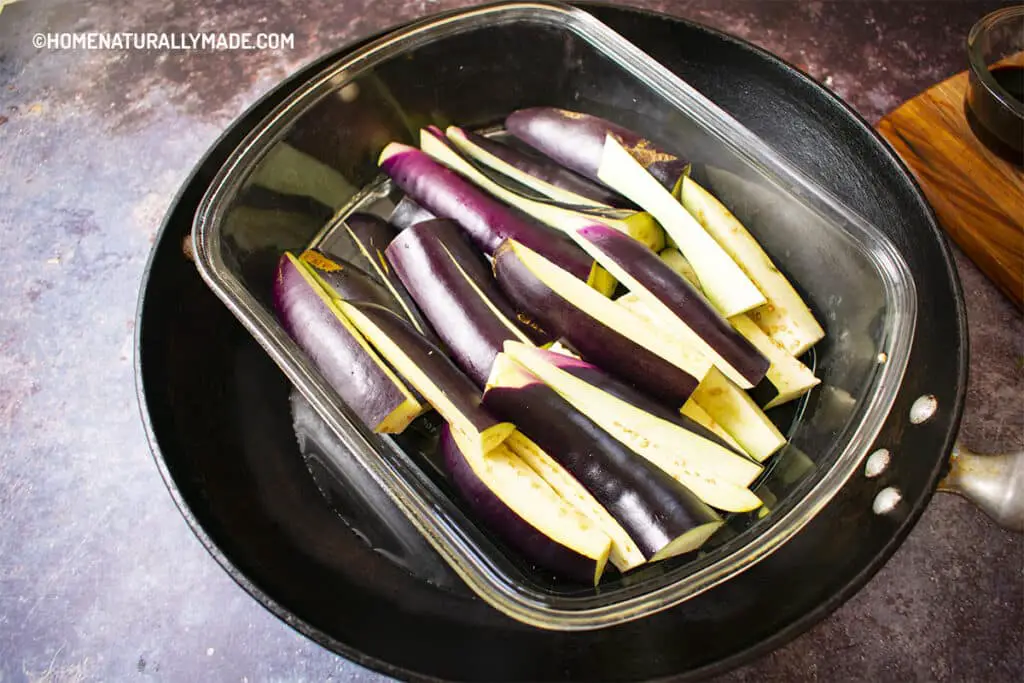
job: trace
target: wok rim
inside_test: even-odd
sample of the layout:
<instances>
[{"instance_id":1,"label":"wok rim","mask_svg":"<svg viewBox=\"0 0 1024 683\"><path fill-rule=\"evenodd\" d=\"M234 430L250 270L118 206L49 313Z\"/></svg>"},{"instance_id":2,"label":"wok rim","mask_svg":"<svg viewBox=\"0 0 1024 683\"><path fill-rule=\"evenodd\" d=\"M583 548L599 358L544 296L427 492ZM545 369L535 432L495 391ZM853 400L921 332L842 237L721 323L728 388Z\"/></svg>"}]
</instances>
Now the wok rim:
<instances>
[{"instance_id":1,"label":"wok rim","mask_svg":"<svg viewBox=\"0 0 1024 683\"><path fill-rule=\"evenodd\" d=\"M393 24L371 35L351 40L306 64L261 96L230 123L195 165L175 195L161 223L143 271L137 302L133 346L133 370L139 412L153 460L173 501L195 537L238 586L289 627L337 655L376 672L404 680L431 681L448 680L417 672L369 655L337 639L301 618L264 591L222 551L193 513L169 469L152 422L143 380L142 351L145 306L154 263L182 208L184 197L196 185L207 167L219 168L235 146L230 142L231 134L246 130L262 118L261 109L274 104L334 60L415 20ZM967 387L969 341L964 294L950 245L913 174L889 143L848 103L787 61L753 43L698 22L657 11L588 0L569 0L570 4L586 8L594 7L680 24L748 52L811 87L818 99L827 99L881 148L887 160L894 163L927 221L940 250L946 277L954 293L954 311L960 352L956 358L954 402L950 409L932 419L945 421L942 453L950 454L961 423ZM891 558L917 524L948 467L948 457L937 457L926 483L897 528L892 531L886 544L849 580L831 596L764 639L712 663L655 680L698 680L721 674L751 662L787 644L820 622L860 591ZM905 391L909 367L893 403L892 411ZM880 430L879 436L893 418L891 410ZM460 11L456 9L434 14L439 16ZM834 503L834 499L817 514L821 515ZM851 477L839 491L855 482ZM684 608L685 602L668 611ZM791 541L807 530L803 528Z\"/></svg>"}]
</instances>

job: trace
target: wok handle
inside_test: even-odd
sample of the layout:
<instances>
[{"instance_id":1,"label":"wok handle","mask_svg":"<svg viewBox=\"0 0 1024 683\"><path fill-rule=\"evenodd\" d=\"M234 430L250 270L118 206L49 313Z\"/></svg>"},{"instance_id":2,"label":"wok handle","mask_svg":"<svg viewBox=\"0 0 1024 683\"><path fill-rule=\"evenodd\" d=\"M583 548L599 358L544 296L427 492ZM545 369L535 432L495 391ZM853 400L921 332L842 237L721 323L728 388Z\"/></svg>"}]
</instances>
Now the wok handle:
<instances>
[{"instance_id":1,"label":"wok handle","mask_svg":"<svg viewBox=\"0 0 1024 683\"><path fill-rule=\"evenodd\" d=\"M971 501L997 523L1008 530L1024 533L1024 451L1000 455L979 455L958 444L953 449L950 459L950 470L938 486L938 490L957 494Z\"/></svg>"}]
</instances>

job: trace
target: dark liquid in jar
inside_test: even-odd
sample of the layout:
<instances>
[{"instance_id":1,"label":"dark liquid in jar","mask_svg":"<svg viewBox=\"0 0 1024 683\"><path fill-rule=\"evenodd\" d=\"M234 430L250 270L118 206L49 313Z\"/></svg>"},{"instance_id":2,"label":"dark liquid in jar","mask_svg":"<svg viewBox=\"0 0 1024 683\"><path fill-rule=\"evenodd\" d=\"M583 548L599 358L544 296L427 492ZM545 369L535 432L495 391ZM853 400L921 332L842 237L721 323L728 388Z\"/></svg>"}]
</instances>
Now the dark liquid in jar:
<instances>
[{"instance_id":1,"label":"dark liquid in jar","mask_svg":"<svg viewBox=\"0 0 1024 683\"><path fill-rule=\"evenodd\" d=\"M970 91L965 112L968 124L976 137L992 152L1017 166L1024 167L1024 119L1014 115L1006 106L1013 106L1012 102L1000 104L994 95L989 93L985 87L977 83L972 75ZM1018 103L1024 103L1024 66L1008 65L991 68L989 74L1009 96Z\"/></svg>"},{"instance_id":2,"label":"dark liquid in jar","mask_svg":"<svg viewBox=\"0 0 1024 683\"><path fill-rule=\"evenodd\" d=\"M1024 67L1020 66L1000 66L990 70L990 73L996 82L1012 97L1017 101L1024 103Z\"/></svg>"}]
</instances>

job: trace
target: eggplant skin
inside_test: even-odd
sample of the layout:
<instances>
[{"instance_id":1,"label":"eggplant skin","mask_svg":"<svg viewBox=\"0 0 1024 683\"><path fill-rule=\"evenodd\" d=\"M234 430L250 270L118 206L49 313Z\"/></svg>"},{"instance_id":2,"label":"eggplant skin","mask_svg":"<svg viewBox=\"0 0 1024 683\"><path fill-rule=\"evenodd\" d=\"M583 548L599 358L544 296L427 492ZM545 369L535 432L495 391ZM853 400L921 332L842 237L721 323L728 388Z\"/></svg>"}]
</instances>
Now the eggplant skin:
<instances>
[{"instance_id":1,"label":"eggplant skin","mask_svg":"<svg viewBox=\"0 0 1024 683\"><path fill-rule=\"evenodd\" d=\"M694 494L661 469L636 454L571 405L555 391L534 378L532 382L516 382L517 386L496 386L493 373L482 402L493 414L516 424L519 430L544 450L581 483L621 525L647 558L651 558L678 539L705 525L721 523L721 518Z\"/></svg>"},{"instance_id":2,"label":"eggplant skin","mask_svg":"<svg viewBox=\"0 0 1024 683\"><path fill-rule=\"evenodd\" d=\"M397 236L398 232L393 226L383 219L373 214L358 212L346 217L344 222L353 238L359 242L359 246L368 252L367 257L371 258L378 251L383 252L391 241Z\"/></svg>"},{"instance_id":3,"label":"eggplant skin","mask_svg":"<svg viewBox=\"0 0 1024 683\"><path fill-rule=\"evenodd\" d=\"M537 323L516 310L508 300L495 280L492 267L454 222L443 219L435 219L427 225L423 225L421 229L435 234L471 281L484 293L495 307L509 320L515 322L517 326L534 344L543 345L553 340L553 335L547 332ZM398 255L397 247L393 252L387 254L389 260L393 261Z\"/></svg>"},{"instance_id":4,"label":"eggplant skin","mask_svg":"<svg viewBox=\"0 0 1024 683\"><path fill-rule=\"evenodd\" d=\"M523 339L517 335L514 313L488 272L482 258L463 240L461 232L452 222L445 220L424 221L405 230L389 246L386 254L398 275L459 367L482 389L494 362L505 341ZM502 309L513 317L502 316Z\"/></svg>"},{"instance_id":5,"label":"eggplant skin","mask_svg":"<svg viewBox=\"0 0 1024 683\"><path fill-rule=\"evenodd\" d=\"M536 349L550 364L587 383L658 418L665 420L696 434L703 438L738 454L742 454L712 431L688 417L654 399L624 382L606 373L596 366L582 360L544 349Z\"/></svg>"},{"instance_id":6,"label":"eggplant skin","mask_svg":"<svg viewBox=\"0 0 1024 683\"><path fill-rule=\"evenodd\" d=\"M611 135L654 177L671 192L684 175L688 174L689 163L672 154L656 149L651 142L634 131L594 115L548 107L537 107L519 110L509 115L505 122L507 130L518 139L566 167L594 181L601 182L598 177L607 135Z\"/></svg>"},{"instance_id":7,"label":"eggplant skin","mask_svg":"<svg viewBox=\"0 0 1024 683\"><path fill-rule=\"evenodd\" d=\"M345 219L346 228L351 238L367 260L373 273L390 291L392 301L398 306L389 306L400 316L410 321L419 332L435 345L439 343L438 338L418 309L415 303L394 271L385 254L387 247L398 236L398 231L388 222L376 215L365 213L353 213Z\"/></svg>"},{"instance_id":8,"label":"eggplant skin","mask_svg":"<svg viewBox=\"0 0 1024 683\"><path fill-rule=\"evenodd\" d=\"M522 151L508 145L467 130L460 130L468 141L492 155L519 170L554 186L609 206L627 208L631 206L630 202L617 193L578 174L546 157Z\"/></svg>"},{"instance_id":9,"label":"eggplant skin","mask_svg":"<svg viewBox=\"0 0 1024 683\"><path fill-rule=\"evenodd\" d=\"M375 338L371 330L362 330L364 334L398 372L402 375L434 404L436 395L443 397L461 417L464 424L482 434L493 428L500 428L501 424L482 407L479 388L438 348L421 335L407 322L388 309L377 305L358 302L345 302L343 310L353 309L360 314L407 359L407 363L381 349L381 338ZM418 386L408 375L413 368L421 372L437 391L430 391L428 387ZM435 404L435 409L451 423L452 417L440 406Z\"/></svg>"},{"instance_id":10,"label":"eggplant skin","mask_svg":"<svg viewBox=\"0 0 1024 683\"><path fill-rule=\"evenodd\" d=\"M303 266L287 252L280 258L273 286L273 299L275 312L284 329L306 353L333 389L365 425L375 431L400 432L422 409L409 392L362 341L357 332L331 304L326 293L317 290L311 276L302 272ZM409 419L403 424L390 424L400 415L407 413Z\"/></svg>"},{"instance_id":11,"label":"eggplant skin","mask_svg":"<svg viewBox=\"0 0 1024 683\"><path fill-rule=\"evenodd\" d=\"M549 537L520 516L501 500L474 471L451 434L448 424L442 426L439 445L447 473L460 494L483 525L516 550L526 559L561 576L590 585L595 584L596 562Z\"/></svg>"},{"instance_id":12,"label":"eggplant skin","mask_svg":"<svg viewBox=\"0 0 1024 683\"><path fill-rule=\"evenodd\" d=\"M498 284L517 308L532 316L549 333L563 337L584 357L638 389L669 405L683 405L699 384L696 378L585 313L539 280L520 260L509 241L495 253L493 267Z\"/></svg>"},{"instance_id":13,"label":"eggplant skin","mask_svg":"<svg viewBox=\"0 0 1024 683\"><path fill-rule=\"evenodd\" d=\"M497 200L457 173L437 162L420 150L392 142L382 153L380 165L398 186L418 203L436 216L453 220L468 234L476 246L484 253L490 255L509 237L521 242L564 268L586 283L594 267L593 260L568 237L555 229L535 221L518 210Z\"/></svg>"},{"instance_id":14,"label":"eggplant skin","mask_svg":"<svg viewBox=\"0 0 1024 683\"><path fill-rule=\"evenodd\" d=\"M579 236L593 244L628 273L648 292L656 298L753 386L764 378L771 363L700 295L689 283L654 252L623 233L604 225L593 225L580 229Z\"/></svg>"}]
</instances>

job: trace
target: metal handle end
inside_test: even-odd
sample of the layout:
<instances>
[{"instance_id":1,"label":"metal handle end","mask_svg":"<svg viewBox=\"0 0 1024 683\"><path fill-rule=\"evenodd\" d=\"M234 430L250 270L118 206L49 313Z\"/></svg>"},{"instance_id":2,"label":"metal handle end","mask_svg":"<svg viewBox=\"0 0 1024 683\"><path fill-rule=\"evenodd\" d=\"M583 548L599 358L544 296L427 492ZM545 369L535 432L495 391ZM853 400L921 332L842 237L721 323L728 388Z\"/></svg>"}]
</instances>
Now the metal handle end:
<instances>
[{"instance_id":1,"label":"metal handle end","mask_svg":"<svg viewBox=\"0 0 1024 683\"><path fill-rule=\"evenodd\" d=\"M1008 530L1024 533L1024 451L1000 455L979 455L958 444L954 448L950 460L950 470L938 486L938 490L957 494L971 501L997 523Z\"/></svg>"}]
</instances>

